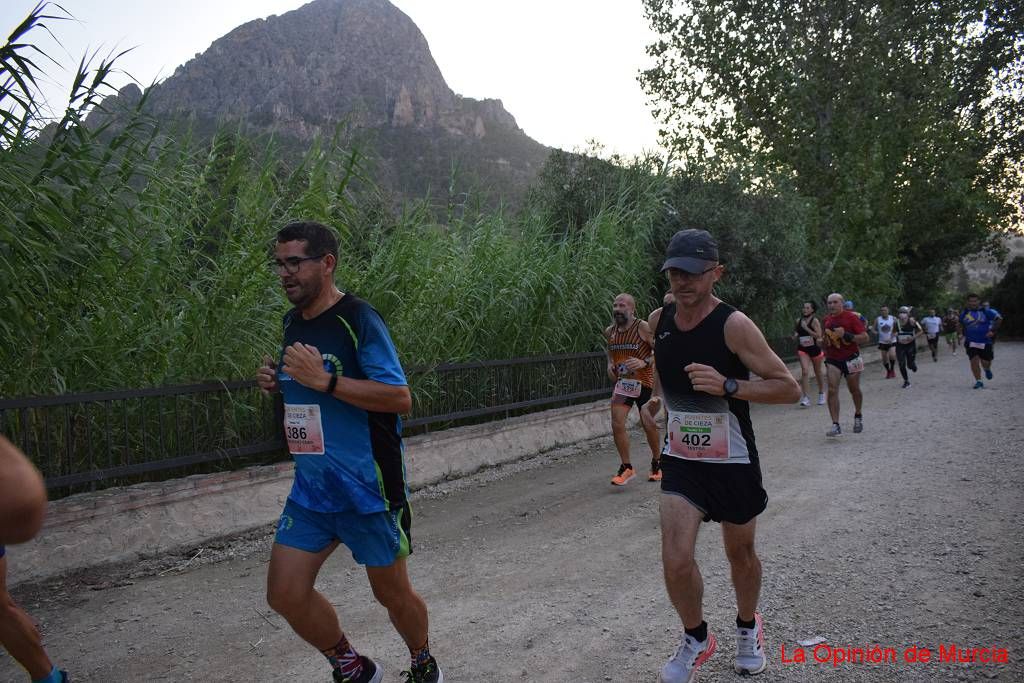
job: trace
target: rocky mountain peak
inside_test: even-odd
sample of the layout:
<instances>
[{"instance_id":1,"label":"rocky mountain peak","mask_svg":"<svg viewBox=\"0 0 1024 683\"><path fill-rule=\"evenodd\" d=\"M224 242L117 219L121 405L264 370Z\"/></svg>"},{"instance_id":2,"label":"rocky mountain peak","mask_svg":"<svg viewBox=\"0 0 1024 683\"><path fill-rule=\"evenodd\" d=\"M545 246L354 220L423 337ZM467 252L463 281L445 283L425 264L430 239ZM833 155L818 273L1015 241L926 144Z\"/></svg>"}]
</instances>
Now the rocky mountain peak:
<instances>
[{"instance_id":1,"label":"rocky mountain peak","mask_svg":"<svg viewBox=\"0 0 1024 683\"><path fill-rule=\"evenodd\" d=\"M426 39L409 17L387 0L315 0L300 8L278 16L247 22L215 41L206 52L197 55L154 89L151 102L155 112L188 113L206 117L244 118L254 125L266 125L301 138L329 131L343 118L360 127L441 127L458 134L482 137L491 125L518 130L513 117L494 101L482 103L453 94L431 54Z\"/></svg>"},{"instance_id":2,"label":"rocky mountain peak","mask_svg":"<svg viewBox=\"0 0 1024 683\"><path fill-rule=\"evenodd\" d=\"M208 131L210 121L244 121L248 129L306 141L317 135L330 136L342 121L359 130L371 131L382 164L380 181L406 196L449 186L448 176L454 167L509 198L521 195L547 156L548 149L527 136L498 99L478 100L457 95L448 86L421 31L409 17L387 0L315 0L295 10L242 24L220 38L151 89L146 109L160 117L200 120ZM139 90L128 88L104 103L103 111L115 112L139 101Z\"/></svg>"}]
</instances>

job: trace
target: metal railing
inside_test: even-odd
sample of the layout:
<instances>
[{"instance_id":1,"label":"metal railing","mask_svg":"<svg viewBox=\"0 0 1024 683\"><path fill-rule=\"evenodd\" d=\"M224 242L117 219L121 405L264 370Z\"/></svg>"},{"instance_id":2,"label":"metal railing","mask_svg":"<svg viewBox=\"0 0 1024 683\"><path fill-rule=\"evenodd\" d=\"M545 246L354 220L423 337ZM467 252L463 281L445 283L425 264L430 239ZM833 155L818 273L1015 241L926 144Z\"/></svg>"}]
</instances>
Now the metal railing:
<instances>
[{"instance_id":1,"label":"metal railing","mask_svg":"<svg viewBox=\"0 0 1024 683\"><path fill-rule=\"evenodd\" d=\"M138 481L147 477L182 476L203 467L233 467L259 456L287 459L281 430L281 402L263 395L252 380L8 399L0 399L0 431L22 449L43 472L48 487L58 495ZM413 412L402 421L406 435L517 415L542 409L596 399L609 394L610 383L605 373L605 352L593 352L449 364L409 369L407 373L414 398ZM795 357L793 342L787 338L771 340L771 346L787 361Z\"/></svg>"},{"instance_id":2,"label":"metal railing","mask_svg":"<svg viewBox=\"0 0 1024 683\"><path fill-rule=\"evenodd\" d=\"M280 401L263 395L252 380L0 400L0 431L23 450L43 472L48 487L58 495L133 482L158 473L181 476L197 466L240 462L257 455L288 458L281 431ZM406 435L608 396L610 383L605 373L605 353L597 352L455 364L409 369L408 375L414 398L414 412L403 421Z\"/></svg>"}]
</instances>

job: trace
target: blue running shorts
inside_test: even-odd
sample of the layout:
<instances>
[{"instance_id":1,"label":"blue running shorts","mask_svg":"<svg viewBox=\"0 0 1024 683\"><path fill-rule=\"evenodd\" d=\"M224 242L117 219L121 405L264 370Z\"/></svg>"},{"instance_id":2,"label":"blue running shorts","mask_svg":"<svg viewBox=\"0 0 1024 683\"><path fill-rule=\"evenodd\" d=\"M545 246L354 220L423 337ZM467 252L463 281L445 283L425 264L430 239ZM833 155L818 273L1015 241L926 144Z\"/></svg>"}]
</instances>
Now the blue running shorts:
<instances>
[{"instance_id":1,"label":"blue running shorts","mask_svg":"<svg viewBox=\"0 0 1024 683\"><path fill-rule=\"evenodd\" d=\"M390 566L398 559L411 555L411 510L407 502L399 508L370 514L358 514L349 512L333 513L315 512L301 506L289 499L280 517L275 538L275 543L317 554L336 539L348 547L357 563L366 566L381 567Z\"/></svg>"}]
</instances>

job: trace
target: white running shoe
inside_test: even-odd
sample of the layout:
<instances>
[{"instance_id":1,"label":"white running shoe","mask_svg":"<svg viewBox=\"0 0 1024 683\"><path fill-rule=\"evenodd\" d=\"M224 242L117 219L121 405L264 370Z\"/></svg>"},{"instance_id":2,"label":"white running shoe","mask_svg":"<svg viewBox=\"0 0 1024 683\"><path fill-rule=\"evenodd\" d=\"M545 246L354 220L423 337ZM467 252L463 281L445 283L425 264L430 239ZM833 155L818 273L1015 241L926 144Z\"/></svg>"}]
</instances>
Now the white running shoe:
<instances>
[{"instance_id":1,"label":"white running shoe","mask_svg":"<svg viewBox=\"0 0 1024 683\"><path fill-rule=\"evenodd\" d=\"M826 401L826 396L824 393L820 393L819 392L817 405L825 405Z\"/></svg>"},{"instance_id":2,"label":"white running shoe","mask_svg":"<svg viewBox=\"0 0 1024 683\"><path fill-rule=\"evenodd\" d=\"M696 680L697 669L714 654L716 647L716 638L710 631L703 642L699 642L684 632L683 638L672 656L664 666L661 672L660 679L661 683L689 683Z\"/></svg>"},{"instance_id":3,"label":"white running shoe","mask_svg":"<svg viewBox=\"0 0 1024 683\"><path fill-rule=\"evenodd\" d=\"M832 426L826 433L826 437L837 437L842 435L842 433L840 425L834 422Z\"/></svg>"},{"instance_id":4,"label":"white running shoe","mask_svg":"<svg viewBox=\"0 0 1024 683\"><path fill-rule=\"evenodd\" d=\"M810 406L810 400L808 396L805 395L800 398L799 404L801 407L805 407Z\"/></svg>"},{"instance_id":5,"label":"white running shoe","mask_svg":"<svg viewBox=\"0 0 1024 683\"><path fill-rule=\"evenodd\" d=\"M733 669L740 675L755 675L764 671L767 666L767 658L765 652L765 643L763 621L762 617L759 613L755 613L755 627L751 629L737 627L737 652Z\"/></svg>"}]
</instances>

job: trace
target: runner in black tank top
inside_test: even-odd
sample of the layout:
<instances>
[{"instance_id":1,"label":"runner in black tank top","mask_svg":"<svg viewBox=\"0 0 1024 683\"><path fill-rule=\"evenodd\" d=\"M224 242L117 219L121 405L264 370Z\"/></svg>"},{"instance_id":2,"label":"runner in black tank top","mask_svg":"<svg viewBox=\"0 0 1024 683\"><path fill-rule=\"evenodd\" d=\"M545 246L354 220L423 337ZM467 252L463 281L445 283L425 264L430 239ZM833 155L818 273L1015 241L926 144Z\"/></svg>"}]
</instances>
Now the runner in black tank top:
<instances>
[{"instance_id":1,"label":"runner in black tank top","mask_svg":"<svg viewBox=\"0 0 1024 683\"><path fill-rule=\"evenodd\" d=\"M814 316L818 308L813 301L806 301L803 305L801 318L796 321L794 329L794 337L797 342L797 357L801 367L801 374L800 383L802 390L802 394L799 405L807 408L811 403L809 394L810 376L813 369L818 389L818 405L825 405L824 353L818 344L823 332L820 321Z\"/></svg>"},{"instance_id":2,"label":"runner in black tank top","mask_svg":"<svg viewBox=\"0 0 1024 683\"><path fill-rule=\"evenodd\" d=\"M904 306L899 309L894 331L896 340L895 347L898 367L903 380L902 388L910 388L911 384L907 373L908 368L913 372L917 373L916 354L916 339L923 331L918 322L911 315L908 307Z\"/></svg>"},{"instance_id":3,"label":"runner in black tank top","mask_svg":"<svg viewBox=\"0 0 1024 683\"><path fill-rule=\"evenodd\" d=\"M691 681L700 665L714 653L717 641L703 620L701 597L704 589L695 557L697 531L702 521L721 521L724 542L736 590L737 616L737 651L733 669L742 674L759 674L767 665L761 616L756 611L761 582L761 565L754 550L755 518L765 507L768 498L762 487L759 459L748 402L795 403L801 395L796 381L751 320L713 295L713 286L723 274L716 241L704 230L684 230L675 234L668 246L664 265L675 301L649 320L655 332L655 394L645 408L653 416L664 406L668 410L666 435L662 455L662 484L661 517L664 571L668 593L685 629L680 645L660 673L663 683ZM749 381L751 371L763 379Z\"/></svg>"},{"instance_id":4,"label":"runner in black tank top","mask_svg":"<svg viewBox=\"0 0 1024 683\"><path fill-rule=\"evenodd\" d=\"M663 337L665 342L655 347L655 364L667 368L684 368L695 362L713 367L725 377L741 380L749 380L749 371L739 358L726 346L724 336L725 321L737 309L721 301L713 311L692 330L684 332L678 329L674 321L677 307L674 303L664 308L655 337ZM748 402L734 397L715 396L694 390L688 374L668 372L660 375L662 395L670 413L682 411L693 413L717 414L730 413L728 439L728 455L724 458L702 458L716 463L726 460L746 464L757 463L757 453ZM763 501L758 510L738 523L743 523L764 509ZM670 442L663 451L663 455L678 455L670 452ZM692 459L699 459L700 453L694 453Z\"/></svg>"}]
</instances>

